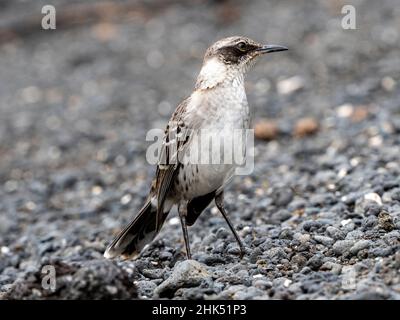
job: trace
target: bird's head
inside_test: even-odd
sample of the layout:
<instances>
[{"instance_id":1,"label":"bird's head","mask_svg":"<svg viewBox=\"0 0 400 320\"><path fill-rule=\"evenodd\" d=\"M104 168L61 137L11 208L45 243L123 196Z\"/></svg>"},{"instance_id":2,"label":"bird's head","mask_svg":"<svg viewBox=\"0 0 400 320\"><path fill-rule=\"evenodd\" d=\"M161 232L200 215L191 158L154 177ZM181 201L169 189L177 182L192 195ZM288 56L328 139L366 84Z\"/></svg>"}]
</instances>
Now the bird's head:
<instances>
[{"instance_id":1,"label":"bird's head","mask_svg":"<svg viewBox=\"0 0 400 320\"><path fill-rule=\"evenodd\" d=\"M288 50L286 47L278 45L263 45L252 40L246 37L236 36L222 39L216 42L211 46L207 50L204 57L203 65L196 84L196 88L201 89L206 89L211 88L227 80L231 80L239 76L243 76L249 68L253 65L257 58L264 54L274 52Z\"/></svg>"}]
</instances>

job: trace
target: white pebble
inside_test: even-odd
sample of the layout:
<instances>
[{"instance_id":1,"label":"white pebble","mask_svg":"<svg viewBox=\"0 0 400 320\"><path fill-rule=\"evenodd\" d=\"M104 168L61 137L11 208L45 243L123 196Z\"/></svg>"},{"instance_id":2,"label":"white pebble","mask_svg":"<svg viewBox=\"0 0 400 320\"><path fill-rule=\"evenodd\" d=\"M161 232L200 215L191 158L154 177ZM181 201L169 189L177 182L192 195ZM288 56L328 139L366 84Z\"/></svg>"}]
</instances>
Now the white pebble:
<instances>
[{"instance_id":1,"label":"white pebble","mask_svg":"<svg viewBox=\"0 0 400 320\"><path fill-rule=\"evenodd\" d=\"M286 279L283 284L285 288L286 286L286 288L289 287L289 285L293 282L291 280L287 279Z\"/></svg>"},{"instance_id":2,"label":"white pebble","mask_svg":"<svg viewBox=\"0 0 400 320\"><path fill-rule=\"evenodd\" d=\"M341 223L342 226L345 226L352 222L352 219L345 219L347 220L342 220Z\"/></svg>"},{"instance_id":3,"label":"white pebble","mask_svg":"<svg viewBox=\"0 0 400 320\"><path fill-rule=\"evenodd\" d=\"M277 89L279 94L286 95L290 94L303 88L304 86L304 80L299 76L294 76L287 79L279 81L277 84Z\"/></svg>"},{"instance_id":4,"label":"white pebble","mask_svg":"<svg viewBox=\"0 0 400 320\"><path fill-rule=\"evenodd\" d=\"M347 174L347 170L343 168L339 170L338 174L338 178L340 179L344 178Z\"/></svg>"},{"instance_id":5,"label":"white pebble","mask_svg":"<svg viewBox=\"0 0 400 320\"><path fill-rule=\"evenodd\" d=\"M352 104L347 103L337 107L336 111L338 116L342 118L346 118L350 117L353 113L354 112L354 108Z\"/></svg>"},{"instance_id":6,"label":"white pebble","mask_svg":"<svg viewBox=\"0 0 400 320\"><path fill-rule=\"evenodd\" d=\"M360 162L360 159L357 157L355 157L351 159L350 162L350 163L352 167L356 167Z\"/></svg>"},{"instance_id":7,"label":"white pebble","mask_svg":"<svg viewBox=\"0 0 400 320\"><path fill-rule=\"evenodd\" d=\"M211 210L211 214L216 215L220 212L219 211L217 207L212 207Z\"/></svg>"},{"instance_id":8,"label":"white pebble","mask_svg":"<svg viewBox=\"0 0 400 320\"><path fill-rule=\"evenodd\" d=\"M30 211L34 211L35 210L37 206L36 205L33 201L28 201L25 205L26 209Z\"/></svg>"},{"instance_id":9,"label":"white pebble","mask_svg":"<svg viewBox=\"0 0 400 320\"><path fill-rule=\"evenodd\" d=\"M107 285L106 288L109 293L113 295L115 295L118 291L118 289L114 286Z\"/></svg>"},{"instance_id":10,"label":"white pebble","mask_svg":"<svg viewBox=\"0 0 400 320\"><path fill-rule=\"evenodd\" d=\"M370 200L375 202L379 204L380 205L382 205L382 201L380 196L376 193L367 193L369 194L365 194L364 197L365 200Z\"/></svg>"},{"instance_id":11,"label":"white pebble","mask_svg":"<svg viewBox=\"0 0 400 320\"><path fill-rule=\"evenodd\" d=\"M180 219L178 217L174 217L170 219L169 222L170 225L178 225L180 223Z\"/></svg>"},{"instance_id":12,"label":"white pebble","mask_svg":"<svg viewBox=\"0 0 400 320\"><path fill-rule=\"evenodd\" d=\"M124 195L123 198L122 196L120 200L121 204L126 205L132 200L132 196L129 194Z\"/></svg>"},{"instance_id":13,"label":"white pebble","mask_svg":"<svg viewBox=\"0 0 400 320\"><path fill-rule=\"evenodd\" d=\"M96 196L99 195L103 192L103 188L100 186L93 186L92 189L92 194Z\"/></svg>"},{"instance_id":14,"label":"white pebble","mask_svg":"<svg viewBox=\"0 0 400 320\"><path fill-rule=\"evenodd\" d=\"M334 184L328 184L327 186L328 190L335 190L336 189L336 185Z\"/></svg>"},{"instance_id":15,"label":"white pebble","mask_svg":"<svg viewBox=\"0 0 400 320\"><path fill-rule=\"evenodd\" d=\"M369 139L369 145L372 147L378 147L382 145L383 141L382 137L378 135L376 136L374 136Z\"/></svg>"},{"instance_id":16,"label":"white pebble","mask_svg":"<svg viewBox=\"0 0 400 320\"><path fill-rule=\"evenodd\" d=\"M5 255L9 254L10 253L10 249L8 247L4 246L2 246L1 249L1 253Z\"/></svg>"}]
</instances>

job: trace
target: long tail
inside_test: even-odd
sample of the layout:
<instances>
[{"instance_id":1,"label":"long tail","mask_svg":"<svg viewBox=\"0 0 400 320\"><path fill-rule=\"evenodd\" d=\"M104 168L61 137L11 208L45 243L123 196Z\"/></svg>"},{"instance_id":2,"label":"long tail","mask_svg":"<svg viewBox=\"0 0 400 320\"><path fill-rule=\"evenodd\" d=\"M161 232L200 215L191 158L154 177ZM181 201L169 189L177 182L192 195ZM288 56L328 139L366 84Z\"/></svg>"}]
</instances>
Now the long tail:
<instances>
[{"instance_id":1,"label":"long tail","mask_svg":"<svg viewBox=\"0 0 400 320\"><path fill-rule=\"evenodd\" d=\"M116 237L107 248L104 254L104 258L111 259L120 255L126 259L134 257L139 254L142 249L155 238L158 232L156 227L156 221L157 209L153 202L150 196L149 198L137 215ZM164 213L163 222L167 216L168 212Z\"/></svg>"}]
</instances>

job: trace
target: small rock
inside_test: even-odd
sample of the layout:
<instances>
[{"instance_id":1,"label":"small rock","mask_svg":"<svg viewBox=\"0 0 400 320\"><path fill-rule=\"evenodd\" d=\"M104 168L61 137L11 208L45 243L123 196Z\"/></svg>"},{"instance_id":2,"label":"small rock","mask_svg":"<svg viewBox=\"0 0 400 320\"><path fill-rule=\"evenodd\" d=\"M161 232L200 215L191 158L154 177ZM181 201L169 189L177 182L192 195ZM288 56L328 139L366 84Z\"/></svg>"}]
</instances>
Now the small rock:
<instances>
[{"instance_id":1,"label":"small rock","mask_svg":"<svg viewBox=\"0 0 400 320\"><path fill-rule=\"evenodd\" d=\"M381 84L382 87L385 91L389 92L393 91L396 86L396 81L391 77L387 76L383 78L382 77Z\"/></svg>"},{"instance_id":2,"label":"small rock","mask_svg":"<svg viewBox=\"0 0 400 320\"><path fill-rule=\"evenodd\" d=\"M310 235L308 234L303 234L299 232L294 234L294 239L298 240L299 242L303 244L304 243L308 242L310 239Z\"/></svg>"},{"instance_id":3,"label":"small rock","mask_svg":"<svg viewBox=\"0 0 400 320\"><path fill-rule=\"evenodd\" d=\"M277 90L279 94L284 95L288 95L293 93L303 88L304 86L304 81L302 77L298 76L294 76L289 78L282 80L277 83Z\"/></svg>"},{"instance_id":4,"label":"small rock","mask_svg":"<svg viewBox=\"0 0 400 320\"><path fill-rule=\"evenodd\" d=\"M142 280L144 281L136 281L135 284L136 285L139 296L139 298L146 297L152 297L155 289L156 289L157 285L153 282L152 281L148 281Z\"/></svg>"},{"instance_id":5,"label":"small rock","mask_svg":"<svg viewBox=\"0 0 400 320\"><path fill-rule=\"evenodd\" d=\"M271 288L272 286L272 282L264 280L258 279L253 282L253 286L262 290L266 290Z\"/></svg>"},{"instance_id":6,"label":"small rock","mask_svg":"<svg viewBox=\"0 0 400 320\"><path fill-rule=\"evenodd\" d=\"M381 228L388 232L394 230L395 228L392 218L389 213L385 211L381 211L378 216L378 221L380 228Z\"/></svg>"},{"instance_id":7,"label":"small rock","mask_svg":"<svg viewBox=\"0 0 400 320\"><path fill-rule=\"evenodd\" d=\"M339 229L335 227L331 226L328 226L326 229L326 233L332 238L335 240L341 240L345 238L345 234Z\"/></svg>"},{"instance_id":8,"label":"small rock","mask_svg":"<svg viewBox=\"0 0 400 320\"><path fill-rule=\"evenodd\" d=\"M382 205L382 201L380 196L376 193L367 193L369 194L365 194L364 197L365 200L370 200L375 202L379 205Z\"/></svg>"},{"instance_id":9,"label":"small rock","mask_svg":"<svg viewBox=\"0 0 400 320\"><path fill-rule=\"evenodd\" d=\"M345 219L344 221L343 219L340 223L343 227L352 223L352 219Z\"/></svg>"},{"instance_id":10,"label":"small rock","mask_svg":"<svg viewBox=\"0 0 400 320\"><path fill-rule=\"evenodd\" d=\"M271 223L276 224L278 224L287 220L291 218L292 216L292 215L289 211L285 209L281 209L272 214L271 219Z\"/></svg>"},{"instance_id":11,"label":"small rock","mask_svg":"<svg viewBox=\"0 0 400 320\"><path fill-rule=\"evenodd\" d=\"M155 295L161 297L172 297L176 290L180 288L197 286L204 280L210 276L209 273L204 265L194 260L186 260L176 264L172 273L169 278L168 278L157 287L154 292Z\"/></svg>"},{"instance_id":12,"label":"small rock","mask_svg":"<svg viewBox=\"0 0 400 320\"><path fill-rule=\"evenodd\" d=\"M291 263L296 265L300 268L301 268L306 265L307 261L306 257L302 254L298 253L299 254L295 254L291 259Z\"/></svg>"},{"instance_id":13,"label":"small rock","mask_svg":"<svg viewBox=\"0 0 400 320\"><path fill-rule=\"evenodd\" d=\"M368 229L372 229L378 224L378 220L376 216L368 216L362 220L361 226L363 231L367 230Z\"/></svg>"},{"instance_id":14,"label":"small rock","mask_svg":"<svg viewBox=\"0 0 400 320\"><path fill-rule=\"evenodd\" d=\"M351 120L354 122L360 122L364 120L368 117L369 113L369 111L367 107L365 106L357 106L354 110L353 115L352 113Z\"/></svg>"},{"instance_id":15,"label":"small rock","mask_svg":"<svg viewBox=\"0 0 400 320\"><path fill-rule=\"evenodd\" d=\"M226 228L222 227L218 229L216 233L216 237L220 239L224 239L230 235L230 233Z\"/></svg>"},{"instance_id":16,"label":"small rock","mask_svg":"<svg viewBox=\"0 0 400 320\"><path fill-rule=\"evenodd\" d=\"M229 287L225 290L220 293L217 297L217 299L223 299L244 300L248 300L257 298L263 296L264 292L261 290L257 288L253 287L247 287L243 285L234 285Z\"/></svg>"},{"instance_id":17,"label":"small rock","mask_svg":"<svg viewBox=\"0 0 400 320\"><path fill-rule=\"evenodd\" d=\"M319 269L322 265L323 263L324 255L318 253L308 260L307 266L311 268L311 269L315 271Z\"/></svg>"},{"instance_id":18,"label":"small rock","mask_svg":"<svg viewBox=\"0 0 400 320\"><path fill-rule=\"evenodd\" d=\"M282 188L278 188L273 190L271 194L272 202L275 205L279 207L287 206L293 199L294 195L293 196L293 191L288 187L284 187Z\"/></svg>"},{"instance_id":19,"label":"small rock","mask_svg":"<svg viewBox=\"0 0 400 320\"><path fill-rule=\"evenodd\" d=\"M320 221L316 220L308 220L303 223L303 229L308 232L312 232L317 230L323 225Z\"/></svg>"},{"instance_id":20,"label":"small rock","mask_svg":"<svg viewBox=\"0 0 400 320\"><path fill-rule=\"evenodd\" d=\"M315 241L317 241L317 242L322 244L326 246L330 246L334 243L334 239L331 238L326 236L316 235L314 237Z\"/></svg>"},{"instance_id":21,"label":"small rock","mask_svg":"<svg viewBox=\"0 0 400 320\"><path fill-rule=\"evenodd\" d=\"M337 255L342 255L347 251L354 245L355 241L353 240L339 240L334 244L332 248L333 252Z\"/></svg>"},{"instance_id":22,"label":"small rock","mask_svg":"<svg viewBox=\"0 0 400 320\"><path fill-rule=\"evenodd\" d=\"M293 134L296 137L303 137L309 135L315 134L319 129L319 124L316 119L312 118L304 118L300 119L296 122Z\"/></svg>"},{"instance_id":23,"label":"small rock","mask_svg":"<svg viewBox=\"0 0 400 320\"><path fill-rule=\"evenodd\" d=\"M355 214L360 215L367 215L365 216L373 215L377 216L380 212L382 203L380 197L379 198L380 204L377 200L379 199L373 196L377 194L371 193L370 193L368 197L369 198L362 198L357 200L355 205L354 212ZM376 200L372 200L373 197Z\"/></svg>"},{"instance_id":24,"label":"small rock","mask_svg":"<svg viewBox=\"0 0 400 320\"><path fill-rule=\"evenodd\" d=\"M255 138L263 140L272 140L276 139L279 133L279 129L277 123L274 121L264 119L257 122L254 127L254 132Z\"/></svg>"},{"instance_id":25,"label":"small rock","mask_svg":"<svg viewBox=\"0 0 400 320\"><path fill-rule=\"evenodd\" d=\"M331 194L328 193L324 194L319 194L313 195L310 199L310 203L314 206L318 206L322 207L322 206L336 203L336 198Z\"/></svg>"},{"instance_id":26,"label":"small rock","mask_svg":"<svg viewBox=\"0 0 400 320\"><path fill-rule=\"evenodd\" d=\"M7 255L11 252L10 251L9 247L5 246L2 246L0 250L0 253L3 255Z\"/></svg>"},{"instance_id":27,"label":"small rock","mask_svg":"<svg viewBox=\"0 0 400 320\"><path fill-rule=\"evenodd\" d=\"M371 244L371 241L369 240L358 240L350 249L350 253L354 255L357 255L358 252L365 249L369 248Z\"/></svg>"},{"instance_id":28,"label":"small rock","mask_svg":"<svg viewBox=\"0 0 400 320\"><path fill-rule=\"evenodd\" d=\"M392 254L393 254L394 248L390 246L381 246L379 247L370 249L369 252L369 253L371 256L380 257L386 257Z\"/></svg>"},{"instance_id":29,"label":"small rock","mask_svg":"<svg viewBox=\"0 0 400 320\"><path fill-rule=\"evenodd\" d=\"M286 279L283 284L283 286L287 288L288 287L289 287L292 282L292 280L288 279Z\"/></svg>"},{"instance_id":30,"label":"small rock","mask_svg":"<svg viewBox=\"0 0 400 320\"><path fill-rule=\"evenodd\" d=\"M279 235L280 240L281 239L285 239L289 240L293 239L293 231L291 229L287 228L284 229L283 228Z\"/></svg>"},{"instance_id":31,"label":"small rock","mask_svg":"<svg viewBox=\"0 0 400 320\"><path fill-rule=\"evenodd\" d=\"M337 275L339 275L340 274L342 269L342 265L329 261L325 262L320 268L321 271L329 271Z\"/></svg>"},{"instance_id":32,"label":"small rock","mask_svg":"<svg viewBox=\"0 0 400 320\"><path fill-rule=\"evenodd\" d=\"M354 106L352 104L346 103L347 104L340 105L340 106L336 108L336 112L338 116L339 117L344 118L348 118L352 115L354 110Z\"/></svg>"},{"instance_id":33,"label":"small rock","mask_svg":"<svg viewBox=\"0 0 400 320\"><path fill-rule=\"evenodd\" d=\"M348 240L358 240L363 238L364 236L364 232L361 232L363 231L357 229L357 230L352 231L347 234L345 239Z\"/></svg>"}]
</instances>

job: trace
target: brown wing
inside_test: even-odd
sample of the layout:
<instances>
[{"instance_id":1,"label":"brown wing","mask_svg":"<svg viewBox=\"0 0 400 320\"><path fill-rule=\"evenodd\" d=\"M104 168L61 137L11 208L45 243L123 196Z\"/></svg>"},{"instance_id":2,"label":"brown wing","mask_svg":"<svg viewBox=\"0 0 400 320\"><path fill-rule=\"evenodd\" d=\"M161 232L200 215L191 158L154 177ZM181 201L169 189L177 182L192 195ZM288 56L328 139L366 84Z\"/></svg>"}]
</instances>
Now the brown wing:
<instances>
[{"instance_id":1,"label":"brown wing","mask_svg":"<svg viewBox=\"0 0 400 320\"><path fill-rule=\"evenodd\" d=\"M184 147L188 140L188 131L186 125L183 120L190 97L181 103L176 109L167 125L158 163L154 187L158 205L157 210L157 220L156 218L157 231L161 227L163 219L163 212L164 204L179 169L179 155L184 152Z\"/></svg>"}]
</instances>

